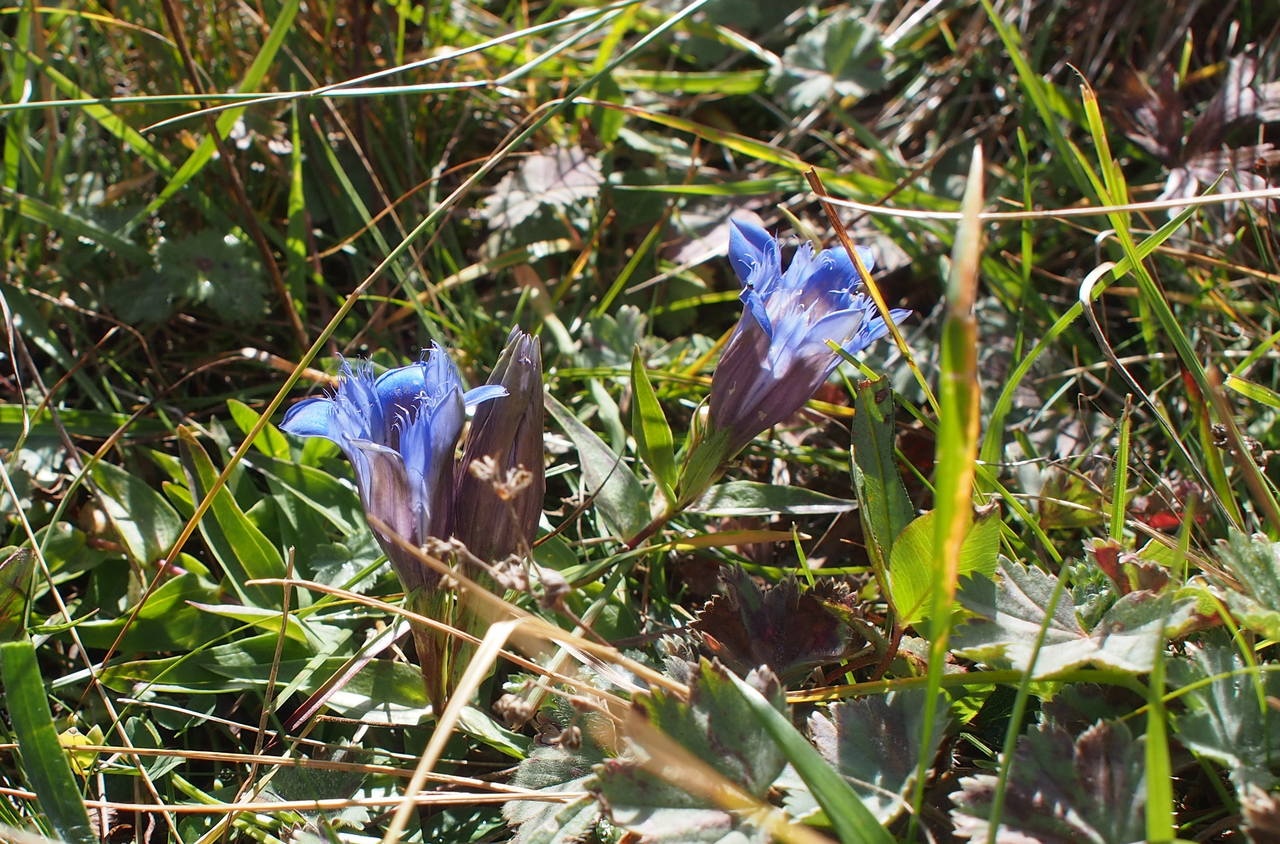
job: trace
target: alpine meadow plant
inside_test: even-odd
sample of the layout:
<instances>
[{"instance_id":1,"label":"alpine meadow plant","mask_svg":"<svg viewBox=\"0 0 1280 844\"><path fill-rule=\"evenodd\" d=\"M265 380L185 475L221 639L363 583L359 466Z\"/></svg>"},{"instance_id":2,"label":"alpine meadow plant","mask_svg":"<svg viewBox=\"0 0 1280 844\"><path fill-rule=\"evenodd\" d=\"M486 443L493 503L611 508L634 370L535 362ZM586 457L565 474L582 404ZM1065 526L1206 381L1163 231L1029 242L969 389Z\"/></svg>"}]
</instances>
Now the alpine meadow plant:
<instances>
[{"instance_id":1,"label":"alpine meadow plant","mask_svg":"<svg viewBox=\"0 0 1280 844\"><path fill-rule=\"evenodd\" d=\"M741 281L744 309L713 374L706 424L693 431L680 474L679 491L672 506L629 543L634 546L687 504L697 499L723 472L727 463L760 433L794 415L828 379L843 357L829 346L832 342L852 356L887 334L889 329L872 298L863 290L859 273L846 252L837 246L816 252L810 243L800 245L784 272L779 244L767 231L751 222L732 219L728 252L730 264ZM858 246L859 257L869 270L875 263L869 249ZM889 311L895 323L909 315L910 310L897 309Z\"/></svg>"},{"instance_id":2,"label":"alpine meadow plant","mask_svg":"<svg viewBox=\"0 0 1280 844\"><path fill-rule=\"evenodd\" d=\"M407 605L413 612L467 629L475 625L471 614L441 582L443 578L408 548L421 548L430 539L447 540L456 536L466 544L477 543L472 555L509 554L530 544L540 512L542 482L541 361L536 338L515 330L489 383L465 392L456 366L446 351L435 345L420 361L374 376L370 365L341 362L342 378L332 395L307 399L288 409L281 430L300 436L320 436L337 443L352 464L360 497L379 545L383 548L407 593ZM466 648L462 640L415 623L413 633L428 694L437 711L454 685ZM515 510L521 517L498 521L488 514L480 527L478 517L487 482L491 490L501 478L485 481L467 472L470 461L484 457L513 469L520 460L530 475ZM469 408L477 408L462 462L454 460Z\"/></svg>"},{"instance_id":3,"label":"alpine meadow plant","mask_svg":"<svg viewBox=\"0 0 1280 844\"><path fill-rule=\"evenodd\" d=\"M816 253L810 243L801 244L784 273L777 241L767 231L747 221L732 220L728 259L742 283L743 313L723 353L713 377L709 405L709 433L726 432L724 460L732 457L761 432L793 416L830 376L842 358L827 343L834 342L852 356L889 332L872 299L861 288L860 276L846 252L837 246ZM875 264L869 249L855 247L868 270ZM909 310L892 310L891 315L895 322L907 317Z\"/></svg>"}]
</instances>

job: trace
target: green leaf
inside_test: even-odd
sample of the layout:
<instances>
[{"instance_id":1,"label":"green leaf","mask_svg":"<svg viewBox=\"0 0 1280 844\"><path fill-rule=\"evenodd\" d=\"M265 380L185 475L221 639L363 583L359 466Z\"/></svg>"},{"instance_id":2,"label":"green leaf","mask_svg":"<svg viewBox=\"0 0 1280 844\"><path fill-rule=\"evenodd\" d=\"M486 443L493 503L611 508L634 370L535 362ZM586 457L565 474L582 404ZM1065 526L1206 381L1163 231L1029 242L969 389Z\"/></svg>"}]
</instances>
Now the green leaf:
<instances>
[{"instance_id":1,"label":"green leaf","mask_svg":"<svg viewBox=\"0 0 1280 844\"><path fill-rule=\"evenodd\" d=\"M200 530L231 581L232 586L245 604L262 607L278 607L281 597L279 591L257 586L244 586L246 580L262 578L279 578L285 576L285 565L279 551L241 509L228 489L224 486L215 493L209 514L201 521ZM212 487L219 474L207 453L188 429L179 428L179 449L193 499L200 501Z\"/></svg>"},{"instance_id":2,"label":"green leaf","mask_svg":"<svg viewBox=\"0 0 1280 844\"><path fill-rule=\"evenodd\" d=\"M144 566L163 559L183 529L183 521L160 493L144 482L120 467L100 461L94 465L91 473L94 482L102 492L101 502L106 513L131 559Z\"/></svg>"},{"instance_id":3,"label":"green leaf","mask_svg":"<svg viewBox=\"0 0 1280 844\"><path fill-rule=\"evenodd\" d=\"M1280 696L1280 674L1269 672L1261 677L1253 673L1229 637L1218 631L1207 635L1202 645L1189 645L1185 657L1166 659L1167 681L1173 689L1190 689L1180 697L1185 709L1173 720L1175 736L1185 747L1226 767L1238 792L1242 795L1251 787L1271 788L1278 782L1274 772L1280 765L1280 715L1265 699Z\"/></svg>"},{"instance_id":4,"label":"green leaf","mask_svg":"<svg viewBox=\"0 0 1280 844\"><path fill-rule=\"evenodd\" d=\"M218 591L190 572L166 580L151 595L138 613L118 647L125 654L181 650L196 648L223 634L226 626L216 618L201 612L188 602L217 600ZM129 612L123 612L116 618L93 618L76 624L77 632L85 647L109 648L129 620Z\"/></svg>"},{"instance_id":5,"label":"green leaf","mask_svg":"<svg viewBox=\"0 0 1280 844\"><path fill-rule=\"evenodd\" d=\"M1045 612L1058 579L1036 568L1001 559L998 584L980 576L964 582L958 596L963 606L980 617L956 628L951 639L954 653L998 667L1029 671L1032 651L1042 625L1047 624L1046 634L1035 664L1034 678L1044 678L1088 664L1134 673L1150 672L1160 636L1172 637L1185 629L1194 617L1195 603L1191 597L1179 597L1170 605L1164 598L1148 591L1133 592L1120 598L1088 633L1079 623L1071 596L1064 591L1047 622Z\"/></svg>"},{"instance_id":6,"label":"green leaf","mask_svg":"<svg viewBox=\"0 0 1280 844\"><path fill-rule=\"evenodd\" d=\"M786 763L778 747L752 715L754 704L735 689L735 678L722 667L703 660L691 683L688 702L660 689L635 701L652 725L752 797L763 799ZM764 831L750 824L740 813L732 812L650 773L638 762L618 757L598 767L599 794L613 823L655 844L694 844L698 842L767 842ZM785 707L782 690L770 672L753 672L751 682L763 686L763 693L748 685L764 706L785 719L779 710Z\"/></svg>"},{"instance_id":7,"label":"green leaf","mask_svg":"<svg viewBox=\"0 0 1280 844\"><path fill-rule=\"evenodd\" d=\"M270 632L276 632L280 630L281 613L273 610L235 604L219 605L191 601L191 606L203 612L249 624ZM298 617L289 614L285 626L285 636L301 644L307 644L311 642L304 624Z\"/></svg>"},{"instance_id":8,"label":"green leaf","mask_svg":"<svg viewBox=\"0 0 1280 844\"><path fill-rule=\"evenodd\" d=\"M887 81L881 69L886 60L886 54L880 42L880 28L871 20L863 20L859 13L849 8L843 8L831 15L789 46L776 66L771 80L776 94L791 111L805 110L833 96L860 98L883 88Z\"/></svg>"},{"instance_id":9,"label":"green leaf","mask_svg":"<svg viewBox=\"0 0 1280 844\"><path fill-rule=\"evenodd\" d=\"M0 625L0 643L20 638L24 629L26 608L29 601L33 574L35 570L35 558L30 549L9 547L0 550Z\"/></svg>"},{"instance_id":10,"label":"green leaf","mask_svg":"<svg viewBox=\"0 0 1280 844\"><path fill-rule=\"evenodd\" d=\"M894 404L892 391L886 379L857 383L855 390L856 412L852 421L852 450L851 473L864 529L870 540L867 550L886 567L896 538L912 520L914 512L900 475L894 453Z\"/></svg>"},{"instance_id":11,"label":"green leaf","mask_svg":"<svg viewBox=\"0 0 1280 844\"><path fill-rule=\"evenodd\" d=\"M509 824L518 828L511 844L572 844L585 839L601 818L601 808L598 802L590 797L584 797L567 804L529 800L513 800L503 804L503 816ZM518 766L512 785L548 794L588 790L594 782L592 767L603 762L603 756L589 739L584 738L583 745L573 749L557 746L540 746Z\"/></svg>"},{"instance_id":12,"label":"green leaf","mask_svg":"<svg viewBox=\"0 0 1280 844\"><path fill-rule=\"evenodd\" d=\"M893 839L866 807L848 782L795 728L781 706L774 703L748 682L731 675L730 679L748 708L750 719L739 723L753 723L767 734L766 742L776 747L796 771L828 818L843 844L859 844L865 842L892 844Z\"/></svg>"},{"instance_id":13,"label":"green leaf","mask_svg":"<svg viewBox=\"0 0 1280 844\"><path fill-rule=\"evenodd\" d=\"M749 481L733 481L711 487L689 510L713 516L815 515L847 512L857 507L856 502L831 496L801 487L773 485Z\"/></svg>"},{"instance_id":14,"label":"green leaf","mask_svg":"<svg viewBox=\"0 0 1280 844\"><path fill-rule=\"evenodd\" d=\"M1226 605L1242 625L1269 638L1280 638L1280 543L1271 543L1262 535L1251 536L1230 528L1227 541L1218 540L1218 558L1237 583L1219 580Z\"/></svg>"},{"instance_id":15,"label":"green leaf","mask_svg":"<svg viewBox=\"0 0 1280 844\"><path fill-rule=\"evenodd\" d=\"M4 682L6 714L15 734L26 776L54 830L67 844L96 844L98 838L93 833L85 806L54 726L34 646L30 640L23 639L0 644L0 678Z\"/></svg>"},{"instance_id":16,"label":"green leaf","mask_svg":"<svg viewBox=\"0 0 1280 844\"><path fill-rule=\"evenodd\" d=\"M810 734L821 755L847 779L863 803L880 824L887 824L910 806L906 795L914 781L923 730L925 690L916 688L834 704L824 712L811 713L808 723ZM939 696L934 728L929 733L932 744L928 755L933 756L941 743L948 718L945 699Z\"/></svg>"},{"instance_id":17,"label":"green leaf","mask_svg":"<svg viewBox=\"0 0 1280 844\"><path fill-rule=\"evenodd\" d=\"M1122 722L1098 722L1073 741L1071 734L1057 724L1040 724L1018 739L1011 774L1008 780L997 841L1037 842L1041 844L1072 844L1079 842L1122 844L1145 840L1144 810L1145 806L1144 737L1134 738ZM961 790L951 795L956 807L952 813L956 835L975 841L987 841L990 832L988 820L998 777L983 774L960 779Z\"/></svg>"},{"instance_id":18,"label":"green leaf","mask_svg":"<svg viewBox=\"0 0 1280 844\"><path fill-rule=\"evenodd\" d=\"M275 425L268 424L253 441L253 447L265 455L281 460L289 460L291 453L289 442ZM234 399L227 399L227 407L236 426L247 436L259 419L259 413L241 401Z\"/></svg>"},{"instance_id":19,"label":"green leaf","mask_svg":"<svg viewBox=\"0 0 1280 844\"><path fill-rule=\"evenodd\" d=\"M649 500L639 480L627 465L593 432L574 416L571 411L548 393L544 396L546 409L557 421L578 450L585 495L594 496L594 504L598 508L607 528L616 537L624 539L636 535L649 520Z\"/></svg>"},{"instance_id":20,"label":"green leaf","mask_svg":"<svg viewBox=\"0 0 1280 844\"><path fill-rule=\"evenodd\" d=\"M638 454L653 473L668 502L675 503L675 488L677 481L677 470L674 452L674 440L671 429L649 379L638 345L634 352L631 365L633 394L632 417L632 433L636 441Z\"/></svg>"},{"instance_id":21,"label":"green leaf","mask_svg":"<svg viewBox=\"0 0 1280 844\"><path fill-rule=\"evenodd\" d=\"M926 619L932 604L934 590L940 586L936 580L933 559L934 545L934 512L930 511L911 522L895 541L890 557L889 582L893 605L902 625L916 624ZM978 574L991 578L996 569L1002 523L995 510L977 516L970 526L961 547L957 574L962 577Z\"/></svg>"}]
</instances>

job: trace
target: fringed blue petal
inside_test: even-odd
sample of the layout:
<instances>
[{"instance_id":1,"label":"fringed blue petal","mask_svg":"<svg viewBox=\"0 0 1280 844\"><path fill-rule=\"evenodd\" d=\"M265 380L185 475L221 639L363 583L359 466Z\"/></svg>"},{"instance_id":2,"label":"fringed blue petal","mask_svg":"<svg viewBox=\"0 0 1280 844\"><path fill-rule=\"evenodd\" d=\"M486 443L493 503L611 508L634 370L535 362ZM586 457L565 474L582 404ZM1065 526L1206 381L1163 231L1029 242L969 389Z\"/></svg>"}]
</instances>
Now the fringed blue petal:
<instances>
[{"instance_id":1,"label":"fringed blue petal","mask_svg":"<svg viewBox=\"0 0 1280 844\"><path fill-rule=\"evenodd\" d=\"M734 219L730 221L729 257L731 265L738 276L744 284L749 282L754 271L758 268L778 268L780 264L780 257L777 243L768 232L753 223L744 220Z\"/></svg>"}]
</instances>

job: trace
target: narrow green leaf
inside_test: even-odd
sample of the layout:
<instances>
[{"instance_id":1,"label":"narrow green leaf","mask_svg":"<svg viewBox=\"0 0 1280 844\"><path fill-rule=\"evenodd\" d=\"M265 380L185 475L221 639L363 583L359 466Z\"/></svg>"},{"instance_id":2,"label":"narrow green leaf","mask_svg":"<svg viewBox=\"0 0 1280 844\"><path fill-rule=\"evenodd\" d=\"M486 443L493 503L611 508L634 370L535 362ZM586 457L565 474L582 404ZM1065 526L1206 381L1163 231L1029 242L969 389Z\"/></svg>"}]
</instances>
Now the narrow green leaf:
<instances>
[{"instance_id":1,"label":"narrow green leaf","mask_svg":"<svg viewBox=\"0 0 1280 844\"><path fill-rule=\"evenodd\" d=\"M136 563L147 565L162 559L181 531L184 522L163 496L145 482L119 467L100 461L94 464L91 473L94 482L103 494L100 498L104 510L129 555Z\"/></svg>"},{"instance_id":2,"label":"narrow green leaf","mask_svg":"<svg viewBox=\"0 0 1280 844\"><path fill-rule=\"evenodd\" d=\"M748 705L752 715L773 741L810 789L843 844L858 842L877 842L881 844L891 844L893 839L866 807L848 782L821 755L791 723L788 716L777 710L762 694L739 677L728 672L728 677Z\"/></svg>"},{"instance_id":3,"label":"narrow green leaf","mask_svg":"<svg viewBox=\"0 0 1280 844\"><path fill-rule=\"evenodd\" d=\"M548 393L544 396L546 408L573 442L578 451L585 494L592 496L608 529L618 538L625 539L636 535L649 520L649 500L640 481L619 455L614 452L567 408Z\"/></svg>"},{"instance_id":4,"label":"narrow green leaf","mask_svg":"<svg viewBox=\"0 0 1280 844\"><path fill-rule=\"evenodd\" d=\"M7 714L16 736L26 776L38 798L40 806L57 834L68 844L96 844L98 838L94 834L79 790L54 726L33 643L25 639L0 644L0 677L3 681Z\"/></svg>"},{"instance_id":5,"label":"narrow green leaf","mask_svg":"<svg viewBox=\"0 0 1280 844\"><path fill-rule=\"evenodd\" d=\"M677 479L677 470L674 452L674 441L671 429L649 379L638 346L633 353L631 370L633 394L632 417L632 433L636 441L638 454L652 472L668 502L674 502Z\"/></svg>"},{"instance_id":6,"label":"narrow green leaf","mask_svg":"<svg viewBox=\"0 0 1280 844\"><path fill-rule=\"evenodd\" d=\"M1254 401L1276 409L1280 409L1280 394L1260 384L1246 380L1235 375L1227 375L1225 382L1225 386Z\"/></svg>"},{"instance_id":7,"label":"narrow green leaf","mask_svg":"<svg viewBox=\"0 0 1280 844\"><path fill-rule=\"evenodd\" d=\"M0 551L0 594L0 642L18 639L21 635L26 621L26 608L29 601L33 574L35 569L35 557L28 548L14 549L10 547Z\"/></svg>"},{"instance_id":8,"label":"narrow green leaf","mask_svg":"<svg viewBox=\"0 0 1280 844\"><path fill-rule=\"evenodd\" d=\"M92 221L56 208L40 200L5 188L0 193L13 210L21 216L46 226L71 240L79 239L97 244L108 251L139 266L148 266L152 262L149 253L125 237L101 228Z\"/></svg>"},{"instance_id":9,"label":"narrow green leaf","mask_svg":"<svg viewBox=\"0 0 1280 844\"><path fill-rule=\"evenodd\" d=\"M285 577L285 564L279 551L241 509L228 489L224 486L216 491L211 505L212 521L206 518L200 522L200 529L230 580L234 589L245 604L260 607L276 607L281 599L279 593L259 587L243 585L249 579ZM192 433L185 428L179 428L179 446L183 464L188 476L188 484L194 500L201 500L214 485L219 474L208 455Z\"/></svg>"},{"instance_id":10,"label":"narrow green leaf","mask_svg":"<svg viewBox=\"0 0 1280 844\"><path fill-rule=\"evenodd\" d=\"M251 92L258 89L290 29L298 11L301 0L285 0L265 41L238 86L240 92ZM206 135L183 163L158 195L132 218L125 230L130 229L137 222L150 216L198 175L213 157L216 151L216 144L213 135ZM219 137L225 138L246 110L242 107L223 111L215 121L215 130Z\"/></svg>"},{"instance_id":11,"label":"narrow green leaf","mask_svg":"<svg viewBox=\"0 0 1280 844\"><path fill-rule=\"evenodd\" d=\"M894 405L892 391L886 379L858 383L855 388L856 413L852 422L852 457L851 468L854 488L860 507L862 523L869 538L868 551L881 567L887 564L895 539L913 518L913 509L900 476L894 454Z\"/></svg>"},{"instance_id":12,"label":"narrow green leaf","mask_svg":"<svg viewBox=\"0 0 1280 844\"><path fill-rule=\"evenodd\" d=\"M847 512L855 508L857 502L832 496L802 487L777 485L748 481L732 481L712 487L699 499L688 508L692 511L717 516L814 515Z\"/></svg>"}]
</instances>

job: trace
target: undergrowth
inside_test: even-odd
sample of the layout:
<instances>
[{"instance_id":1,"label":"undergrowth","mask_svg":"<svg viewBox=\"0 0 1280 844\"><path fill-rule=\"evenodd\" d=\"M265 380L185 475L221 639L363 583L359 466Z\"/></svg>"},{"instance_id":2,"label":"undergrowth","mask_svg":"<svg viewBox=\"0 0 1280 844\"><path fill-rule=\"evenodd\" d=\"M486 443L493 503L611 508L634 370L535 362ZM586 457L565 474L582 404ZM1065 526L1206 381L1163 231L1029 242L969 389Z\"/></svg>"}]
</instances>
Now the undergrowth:
<instances>
[{"instance_id":1,"label":"undergrowth","mask_svg":"<svg viewBox=\"0 0 1280 844\"><path fill-rule=\"evenodd\" d=\"M1280 93L1280 17L1272 2L741 3L736 0L494 3L128 1L0 8L2 343L0 350L0 680L0 837L16 840L497 841L1275 841L1279 835L1280 510L1274 454L1280 446L1280 263L1273 227ZM303 395L331 395L343 360L381 372L446 347L467 386L484 384L514 326L540 341L546 399L545 486L533 542L487 567L442 569L438 603L475 614L475 641L433 708L414 649L423 625L385 556L442 566L461 549L397 547L336 444L283 434L280 414ZM707 398L743 305L727 252L731 220L763 226L791 261L805 243L870 250L866 295L907 317L840 366L806 403L744 446L705 455L720 412Z\"/></svg>"}]
</instances>

